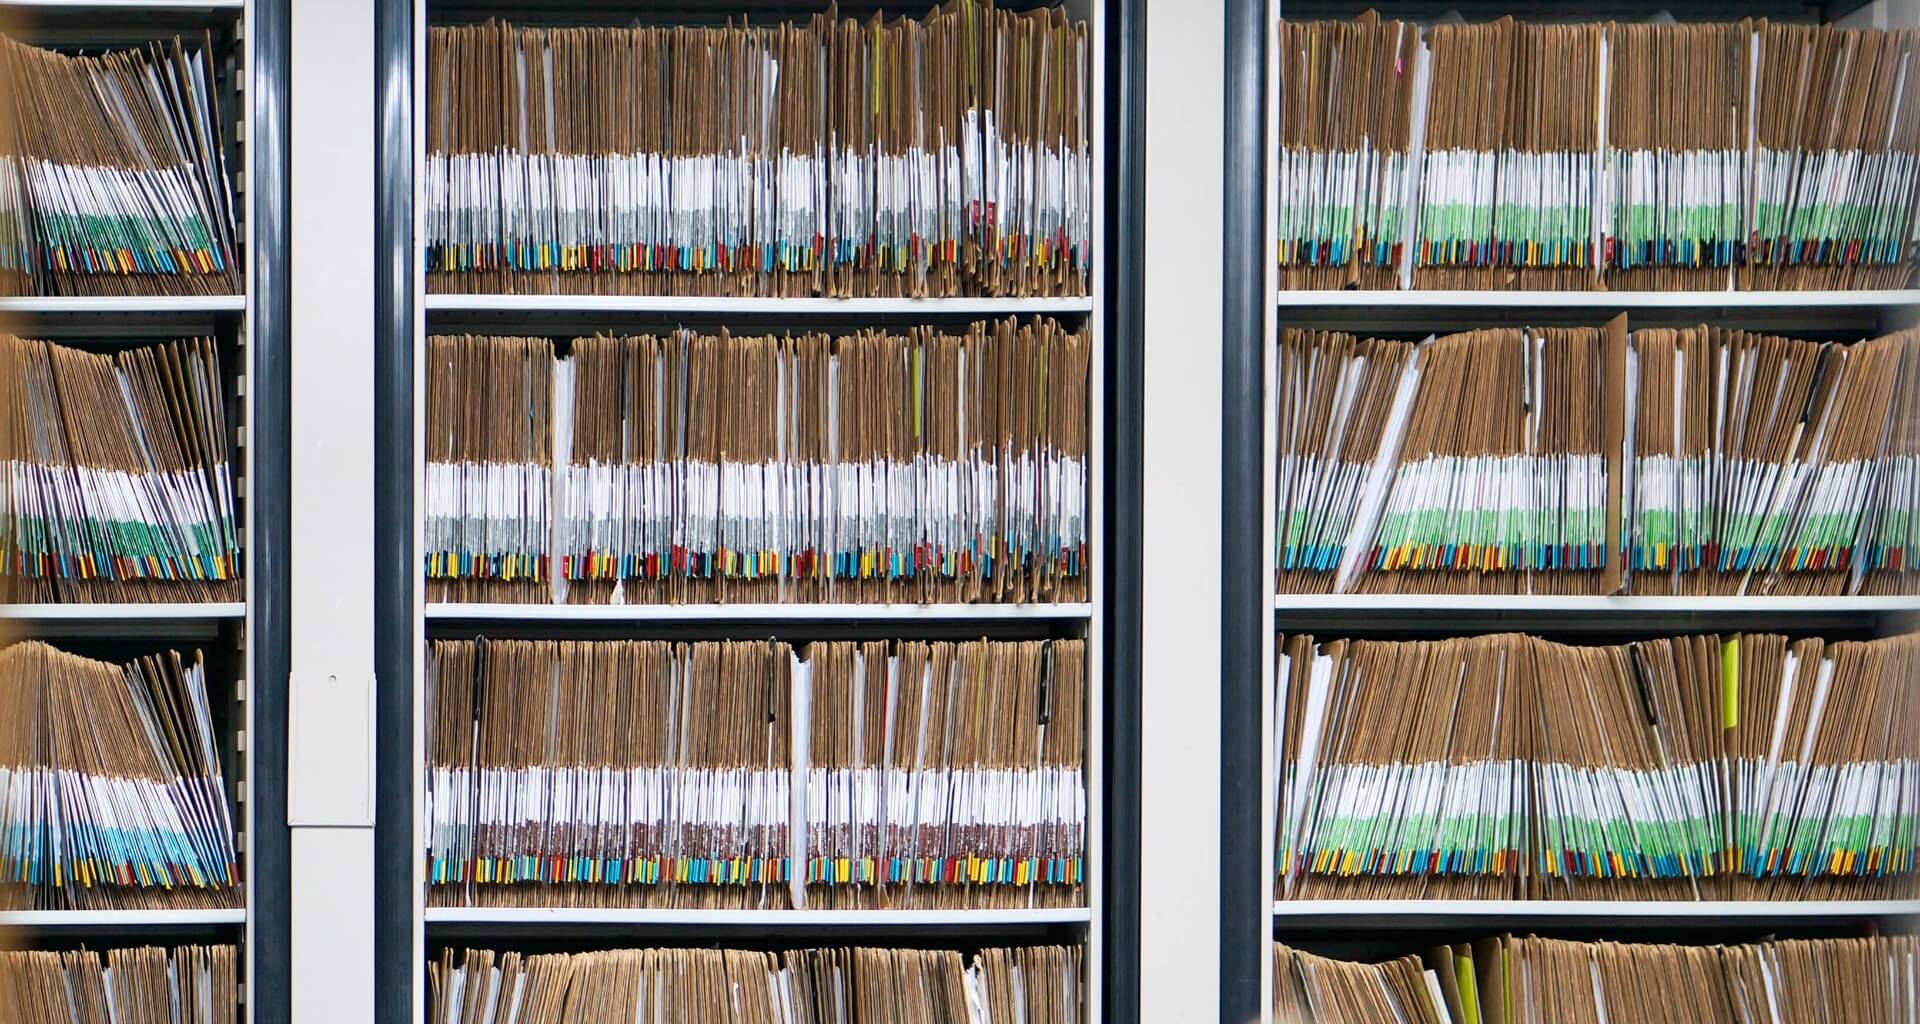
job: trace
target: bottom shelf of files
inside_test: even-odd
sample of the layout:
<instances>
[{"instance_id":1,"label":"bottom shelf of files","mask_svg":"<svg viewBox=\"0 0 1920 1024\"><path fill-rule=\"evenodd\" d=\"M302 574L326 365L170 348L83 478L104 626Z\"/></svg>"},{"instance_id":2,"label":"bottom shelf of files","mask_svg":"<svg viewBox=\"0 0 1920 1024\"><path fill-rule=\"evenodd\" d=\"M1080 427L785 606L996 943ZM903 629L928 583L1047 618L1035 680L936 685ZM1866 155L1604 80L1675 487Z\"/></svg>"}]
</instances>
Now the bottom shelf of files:
<instances>
[{"instance_id":1,"label":"bottom shelf of files","mask_svg":"<svg viewBox=\"0 0 1920 1024\"><path fill-rule=\"evenodd\" d=\"M1781 1024L1842 1020L1858 1024L1908 1024L1920 1013L1920 937L1897 935L1731 941L1712 944L1594 941L1481 932L1456 942L1437 941L1392 954L1359 955L1314 953L1284 941L1273 944L1273 1020L1278 1024L1551 1024L1666 1024Z\"/></svg>"},{"instance_id":2,"label":"bottom shelf of files","mask_svg":"<svg viewBox=\"0 0 1920 1024\"><path fill-rule=\"evenodd\" d=\"M235 945L91 945L0 952L0 1019L19 1024L78 1024L106 1021L128 1024L236 1024L240 1017L239 952Z\"/></svg>"}]
</instances>

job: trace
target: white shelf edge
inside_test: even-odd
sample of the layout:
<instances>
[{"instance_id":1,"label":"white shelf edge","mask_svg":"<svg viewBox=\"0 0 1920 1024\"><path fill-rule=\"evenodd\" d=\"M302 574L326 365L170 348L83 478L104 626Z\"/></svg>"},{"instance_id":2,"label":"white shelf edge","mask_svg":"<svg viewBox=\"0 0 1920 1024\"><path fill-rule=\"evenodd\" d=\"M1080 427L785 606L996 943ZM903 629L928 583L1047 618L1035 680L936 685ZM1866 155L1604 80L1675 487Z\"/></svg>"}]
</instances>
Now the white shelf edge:
<instances>
[{"instance_id":1,"label":"white shelf edge","mask_svg":"<svg viewBox=\"0 0 1920 1024\"><path fill-rule=\"evenodd\" d=\"M163 12L217 10L238 12L244 10L245 0L0 0L0 10L32 10L39 9L72 10L97 9L119 11L158 11Z\"/></svg>"},{"instance_id":2,"label":"white shelf edge","mask_svg":"<svg viewBox=\"0 0 1920 1024\"><path fill-rule=\"evenodd\" d=\"M1089 908L945 910L715 910L686 909L520 908L437 907L424 910L427 924L548 925L710 925L834 927L905 926L909 927L1083 924L1092 921Z\"/></svg>"},{"instance_id":3,"label":"white shelf edge","mask_svg":"<svg viewBox=\"0 0 1920 1024\"><path fill-rule=\"evenodd\" d=\"M1092 297L1034 298L777 298L749 297L638 296L491 295L441 294L425 296L424 306L427 313L446 312L642 313L823 314L861 315L958 313L988 315L1031 313L1091 312L1094 303Z\"/></svg>"},{"instance_id":4,"label":"white shelf edge","mask_svg":"<svg viewBox=\"0 0 1920 1024\"><path fill-rule=\"evenodd\" d=\"M428 603L424 612L426 620L542 621L551 622L759 621L772 619L796 621L875 620L900 621L1065 620L1088 619L1092 613L1091 603L1029 604L677 604L591 605L540 604Z\"/></svg>"},{"instance_id":5,"label":"white shelf edge","mask_svg":"<svg viewBox=\"0 0 1920 1024\"><path fill-rule=\"evenodd\" d=\"M1618 292L1414 290L1278 290L1277 303L1281 310L1296 308L1370 307L1388 311L1423 308L1596 308L1632 310L1714 307L1750 309L1867 308L1920 308L1920 288L1848 291L1747 291Z\"/></svg>"},{"instance_id":6,"label":"white shelf edge","mask_svg":"<svg viewBox=\"0 0 1920 1024\"><path fill-rule=\"evenodd\" d=\"M213 602L207 603L58 604L0 604L0 621L49 621L72 622L101 621L170 621L244 618L246 606L241 602Z\"/></svg>"},{"instance_id":7,"label":"white shelf edge","mask_svg":"<svg viewBox=\"0 0 1920 1024\"><path fill-rule=\"evenodd\" d=\"M1778 596L1610 596L1510 595L1285 594L1275 597L1275 612L1322 611L1412 611L1460 612L1468 611L1531 612L1641 612L1760 613L1802 612L1811 613L1879 613L1920 612L1920 598L1904 596L1842 596L1820 597Z\"/></svg>"},{"instance_id":8,"label":"white shelf edge","mask_svg":"<svg viewBox=\"0 0 1920 1024\"><path fill-rule=\"evenodd\" d=\"M247 911L240 908L202 910L74 910L0 911L0 927L37 928L73 927L77 928L202 926L245 923Z\"/></svg>"},{"instance_id":9,"label":"white shelf edge","mask_svg":"<svg viewBox=\"0 0 1920 1024\"><path fill-rule=\"evenodd\" d=\"M29 314L166 315L231 312L240 312L246 309L246 297L242 295L215 296L146 296L130 297L116 296L94 297L0 297L0 313ZM19 5L0 0L0 9ZM90 2L71 6L101 6Z\"/></svg>"},{"instance_id":10,"label":"white shelf edge","mask_svg":"<svg viewBox=\"0 0 1920 1024\"><path fill-rule=\"evenodd\" d=\"M1430 900L1275 900L1271 914L1276 924L1299 919L1319 920L1349 918L1376 921L1388 918L1503 919L1521 922L1542 919L1590 919L1601 921L1632 919L1666 920L1681 919L1806 919L1857 920L1920 917L1920 899L1877 901L1638 901L1537 900L1531 901L1434 899Z\"/></svg>"}]
</instances>

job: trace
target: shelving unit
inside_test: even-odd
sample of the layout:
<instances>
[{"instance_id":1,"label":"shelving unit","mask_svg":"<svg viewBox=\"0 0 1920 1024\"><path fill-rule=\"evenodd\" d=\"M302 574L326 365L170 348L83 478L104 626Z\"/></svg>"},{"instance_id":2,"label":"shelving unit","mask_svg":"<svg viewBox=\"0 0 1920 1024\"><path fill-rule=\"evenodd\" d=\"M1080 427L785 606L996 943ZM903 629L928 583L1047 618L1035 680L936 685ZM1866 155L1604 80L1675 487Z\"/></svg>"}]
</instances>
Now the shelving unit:
<instances>
[{"instance_id":1,"label":"shelving unit","mask_svg":"<svg viewBox=\"0 0 1920 1024\"><path fill-rule=\"evenodd\" d=\"M286 997L284 814L285 768L267 737L284 732L284 688L257 684L272 676L277 639L284 636L283 608L272 583L284 566L255 575L284 535L287 509L262 493L260 475L284 464L287 439L266 423L282 422L276 366L286 343L285 327L254 319L265 278L261 256L272 259L276 210L256 219L256 189L284 183L284 151L261 147L258 119L283 111L284 91L267 87L286 67L258 43L264 30L285 31L286 0L0 0L0 27L26 43L91 53L178 35L212 34L231 180L238 200L244 293L206 296L0 297L0 322L10 334L107 351L183 337L212 337L220 350L242 528L245 599L229 602L126 604L0 604L0 630L8 641L41 638L85 654L204 649L208 656L208 680L239 848L243 905L228 909L0 911L0 926L19 944L83 942L92 949L184 941L230 944L239 947L240 1020L252 1024L281 1024L288 1016ZM256 617L271 606L277 625L261 631Z\"/></svg>"},{"instance_id":2,"label":"shelving unit","mask_svg":"<svg viewBox=\"0 0 1920 1024\"><path fill-rule=\"evenodd\" d=\"M1254 82L1229 77L1229 98L1240 88L1264 96L1265 136L1256 155L1264 178L1233 184L1234 139L1229 129L1229 189L1242 188L1240 211L1257 210L1262 228L1260 268L1228 273L1259 279L1257 308L1249 298L1246 316L1259 319L1259 395L1244 396L1262 416L1262 444L1226 456L1261 484L1256 560L1262 578L1259 617L1246 639L1260 646L1261 675L1240 687L1223 678L1229 703L1244 698L1260 742L1238 759L1223 746L1224 771L1258 771L1260 812L1255 839L1265 894L1255 907L1222 906L1222 914L1257 914L1265 938L1329 942L1362 956L1408 952L1410 936L1460 938L1555 928L1599 939L1622 932L1674 931L1710 938L1717 929L1822 930L1904 930L1920 926L1920 901L1694 902L1415 900L1272 900L1276 750L1272 696L1276 636L1294 633L1391 639L1524 631L1568 638L1637 637L1688 632L1766 631L1858 638L1912 629L1920 624L1920 597L1615 597L1278 594L1268 553L1274 550L1277 405L1272 351L1282 328L1297 327L1412 339L1481 327L1599 325L1624 312L1629 328L1709 323L1848 341L1920 324L1920 289L1832 292L1630 291L1285 290L1275 266L1280 62L1289 58L1273 44L1281 15L1300 20L1350 19L1372 5L1355 3L1253 4L1266 20ZM1468 21L1490 21L1503 15L1559 21L1642 17L1637 5L1557 5L1537 13L1514 4L1458 4ZM1230 992L1227 1004L1271 1017L1271 964L1248 964L1259 990ZM1445 12L1449 5L1387 4L1381 15L1424 22ZM1726 20L1743 16L1707 4L1671 7L1680 20ZM1250 323L1240 335L1229 329L1227 344L1238 345L1255 332Z\"/></svg>"},{"instance_id":3,"label":"shelving unit","mask_svg":"<svg viewBox=\"0 0 1920 1024\"><path fill-rule=\"evenodd\" d=\"M384 906L379 910L382 940L411 947L410 993L382 991L382 1021L421 1020L426 958L432 949L456 941L474 946L531 935L547 945L577 948L637 943L706 944L728 937L793 944L841 944L859 940L895 945L960 946L981 935L1084 944L1087 969L1085 1020L1102 1020L1103 865L1104 715L1103 701L1107 514L1102 505L1107 416L1102 396L1108 345L1104 312L1110 275L1096 257L1088 296L1072 298L740 298L425 294L422 174L415 172L406 200L412 212L406 347L411 354L412 495L424 496L425 337L438 333L470 332L571 338L597 331L639 333L682 322L776 333L790 329L838 331L878 325L951 324L1010 317L1049 317L1089 326L1095 340L1092 372L1089 602L1060 604L639 604L619 605L426 603L417 558L409 559L407 589L396 596L410 612L408 704L413 751L423 749L426 644L435 638L509 635L516 637L884 638L1082 636L1088 640L1086 907L1057 910L849 911L538 910L428 907L417 809L425 805L425 764L416 752L404 796L382 806L404 806L415 825L406 856L413 900L401 915ZM546 25L629 23L634 13L591 0L548 6L414 0L412 33L413 124L425 121L426 25L500 18ZM1103 0L1068 0L1069 14L1090 20L1094 82L1107 82ZM1105 110L1110 90L1101 86L1093 93L1094 182L1106 188ZM813 13L817 6L753 3L755 23ZM642 14L661 22L683 17L716 23L723 6ZM407 497L412 551L418 551L423 501ZM1094 204L1094 252L1105 245L1105 203ZM411 131L412 165L425 167L424 131ZM386 844L376 856L397 867L401 858Z\"/></svg>"}]
</instances>

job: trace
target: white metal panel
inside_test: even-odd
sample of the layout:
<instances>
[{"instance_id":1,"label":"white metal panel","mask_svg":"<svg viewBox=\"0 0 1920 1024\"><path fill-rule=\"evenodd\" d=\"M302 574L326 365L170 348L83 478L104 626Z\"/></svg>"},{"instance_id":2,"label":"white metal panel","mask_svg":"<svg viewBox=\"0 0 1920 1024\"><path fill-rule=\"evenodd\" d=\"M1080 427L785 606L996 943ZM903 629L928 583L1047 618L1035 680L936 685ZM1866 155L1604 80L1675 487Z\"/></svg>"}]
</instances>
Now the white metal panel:
<instances>
[{"instance_id":1,"label":"white metal panel","mask_svg":"<svg viewBox=\"0 0 1920 1024\"><path fill-rule=\"evenodd\" d=\"M372 830L353 828L292 828L290 870L292 881L289 904L292 927L290 978L291 1018L296 1024L362 1024L373 1019L373 956L374 911L372 895Z\"/></svg>"},{"instance_id":2,"label":"white metal panel","mask_svg":"<svg viewBox=\"0 0 1920 1024\"><path fill-rule=\"evenodd\" d=\"M1143 1021L1207 1020L1218 1003L1220 906L1207 869L1219 860L1220 668L1220 577L1215 556L1220 543L1221 456L1222 288L1219 260L1222 228L1224 10L1221 4L1146 4L1146 152L1143 564L1140 1010Z\"/></svg>"},{"instance_id":3,"label":"white metal panel","mask_svg":"<svg viewBox=\"0 0 1920 1024\"><path fill-rule=\"evenodd\" d=\"M292 0L290 32L291 336L291 662L297 678L292 682L289 793L316 823L349 822L356 827L292 827L291 1013L296 1024L371 1020L374 1006L372 947L374 914L371 816L354 814L370 779L373 654L373 380L374 42L373 0ZM356 770L339 771L326 755L343 750ZM355 681L331 693L323 687L329 679Z\"/></svg>"}]
</instances>

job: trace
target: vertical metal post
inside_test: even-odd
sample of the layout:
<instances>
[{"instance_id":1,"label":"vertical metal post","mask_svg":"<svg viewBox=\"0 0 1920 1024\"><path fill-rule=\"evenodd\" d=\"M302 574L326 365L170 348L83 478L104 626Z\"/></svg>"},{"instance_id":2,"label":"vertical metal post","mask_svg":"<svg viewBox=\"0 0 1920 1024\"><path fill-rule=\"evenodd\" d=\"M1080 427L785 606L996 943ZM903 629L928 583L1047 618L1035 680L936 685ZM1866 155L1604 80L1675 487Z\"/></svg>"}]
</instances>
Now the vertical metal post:
<instances>
[{"instance_id":1,"label":"vertical metal post","mask_svg":"<svg viewBox=\"0 0 1920 1024\"><path fill-rule=\"evenodd\" d=\"M1221 581L1221 726L1220 1019L1224 1022L1259 1021L1265 1010L1260 996L1262 960L1269 955L1268 910L1270 888L1262 872L1262 714L1263 587L1261 458L1265 369L1265 84L1267 13L1264 0L1227 0L1226 16L1223 180L1224 218L1221 257L1223 292Z\"/></svg>"}]
</instances>

